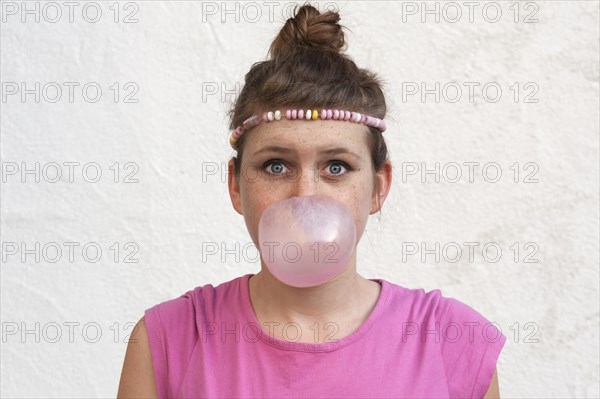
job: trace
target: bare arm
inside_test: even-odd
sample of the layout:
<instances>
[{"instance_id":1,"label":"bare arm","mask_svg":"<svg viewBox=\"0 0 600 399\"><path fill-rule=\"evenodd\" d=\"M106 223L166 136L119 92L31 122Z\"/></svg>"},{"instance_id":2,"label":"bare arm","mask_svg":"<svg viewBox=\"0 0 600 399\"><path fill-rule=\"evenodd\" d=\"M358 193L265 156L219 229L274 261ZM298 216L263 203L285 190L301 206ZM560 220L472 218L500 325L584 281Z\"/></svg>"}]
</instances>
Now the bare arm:
<instances>
[{"instance_id":1,"label":"bare arm","mask_svg":"<svg viewBox=\"0 0 600 399\"><path fill-rule=\"evenodd\" d=\"M500 399L499 388L498 378L497 373L497 367L494 371L490 385L484 397L484 399Z\"/></svg>"},{"instance_id":2,"label":"bare arm","mask_svg":"<svg viewBox=\"0 0 600 399\"><path fill-rule=\"evenodd\" d=\"M155 381L150 348L144 316L136 324L127 347L118 390L117 398L158 398Z\"/></svg>"}]
</instances>

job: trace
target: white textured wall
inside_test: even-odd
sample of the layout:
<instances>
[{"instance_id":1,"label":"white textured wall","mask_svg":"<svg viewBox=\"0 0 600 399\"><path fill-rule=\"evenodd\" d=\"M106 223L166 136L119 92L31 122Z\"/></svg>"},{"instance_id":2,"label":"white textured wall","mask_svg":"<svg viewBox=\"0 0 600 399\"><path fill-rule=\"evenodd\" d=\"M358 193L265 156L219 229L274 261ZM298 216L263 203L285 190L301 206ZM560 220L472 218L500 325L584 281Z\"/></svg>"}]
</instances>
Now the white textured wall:
<instances>
[{"instance_id":1,"label":"white textured wall","mask_svg":"<svg viewBox=\"0 0 600 399\"><path fill-rule=\"evenodd\" d=\"M23 14L23 3L2 1L1 36L1 148L3 179L1 190L1 316L2 322L1 397L115 397L126 344L126 334L147 308L202 284L217 284L259 269L258 262L223 253L203 257L203 243L216 243L230 250L250 243L243 220L231 207L223 175L207 175L207 168L220 166L231 156L225 112L235 95L221 96L235 89L253 62L264 60L269 44L282 25L287 3L254 3L262 13L237 3L239 12L221 17L224 2L207 4L191 1L121 1L116 24L113 2L77 3L70 22L69 7L58 1L62 16L55 24L56 7L30 1L26 7L41 10L38 24L34 14ZM439 7L439 14L423 14L423 2L328 2L341 11L351 55L360 66L372 68L387 82L389 112L387 137L396 177L380 218L372 217L359 247L359 273L414 288L441 289L443 294L462 300L499 325L509 339L498 364L502 397L599 397L599 214L599 7L597 1L475 2L471 23L468 4L457 2L463 17L451 24L458 8L428 1L427 8ZM463 246L462 258L453 264L454 250L442 253L438 263L433 256L403 255L402 249L423 241L429 249L455 242ZM407 88L424 83L432 89L437 81L447 89L437 103L433 96L407 95ZM97 103L85 101L80 88L93 81L104 90ZM81 166L95 162L101 167L102 177L97 183L85 182ZM104 252L96 263L82 257L82 245L96 242ZM497 263L484 259L480 249L487 243L499 245L503 252ZM440 182L432 175L401 175L415 166L433 168L440 163ZM24 82L29 90L40 81L40 102L32 95L10 94ZM496 174L492 167L482 176L482 166L496 162L503 174L497 183L485 181ZM123 263L129 241L137 245L136 263ZM497 103L481 94L486 83L493 98L497 86L503 91ZM124 103L122 98L137 86L136 103ZM22 174L23 166L32 170L40 162L39 184L33 174ZM64 89L60 100L54 103L53 81ZM462 166L462 180L449 183L456 171L453 162ZM51 184L56 172L52 162L62 165L62 179ZM455 103L452 82L463 88L462 98ZM471 262L465 242L479 243ZM95 17L94 3L103 11L96 24L83 19ZM79 162L71 183L67 162ZM71 103L66 82L78 83ZM78 243L71 263L66 242ZM469 182L468 162L479 162ZM113 98L116 81L122 94L116 104ZM64 250L55 263L54 242ZM115 184L113 163L118 162L121 171ZM470 100L466 81L477 85ZM138 23L121 22L131 12ZM138 182L122 182L133 171ZM11 243L25 243L28 255ZM39 262L35 260L35 243L40 243ZM93 343L96 325L103 334ZM93 178L96 172L90 167L84 177ZM497 6L503 13L494 24ZM523 22L530 13L537 22ZM515 180L514 163L521 172ZM217 86L216 95L206 91Z\"/></svg>"}]
</instances>

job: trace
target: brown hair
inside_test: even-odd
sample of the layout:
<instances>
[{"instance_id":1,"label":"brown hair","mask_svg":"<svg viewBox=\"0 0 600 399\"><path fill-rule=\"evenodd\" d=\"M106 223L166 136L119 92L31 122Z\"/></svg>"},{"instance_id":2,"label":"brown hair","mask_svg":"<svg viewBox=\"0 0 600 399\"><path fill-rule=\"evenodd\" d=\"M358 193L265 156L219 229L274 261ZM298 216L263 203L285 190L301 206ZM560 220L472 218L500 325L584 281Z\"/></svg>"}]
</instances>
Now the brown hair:
<instances>
[{"instance_id":1,"label":"brown hair","mask_svg":"<svg viewBox=\"0 0 600 399\"><path fill-rule=\"evenodd\" d=\"M318 109L327 108L347 109L384 119L387 109L381 81L375 74L365 69L358 68L352 59L341 53L346 49L343 28L339 23L340 17L337 12L329 11L321 13L307 2L298 9L294 7L294 17L288 19L269 49L270 59L253 64L249 72L245 76L245 85L229 113L230 122L229 129L232 130L253 114L262 115L263 111L286 107ZM387 146L381 132L375 128L364 126L369 130L368 143L371 154L373 173L380 171L388 158ZM234 159L235 175L239 180L246 134L241 136L236 145L237 155Z\"/></svg>"}]
</instances>

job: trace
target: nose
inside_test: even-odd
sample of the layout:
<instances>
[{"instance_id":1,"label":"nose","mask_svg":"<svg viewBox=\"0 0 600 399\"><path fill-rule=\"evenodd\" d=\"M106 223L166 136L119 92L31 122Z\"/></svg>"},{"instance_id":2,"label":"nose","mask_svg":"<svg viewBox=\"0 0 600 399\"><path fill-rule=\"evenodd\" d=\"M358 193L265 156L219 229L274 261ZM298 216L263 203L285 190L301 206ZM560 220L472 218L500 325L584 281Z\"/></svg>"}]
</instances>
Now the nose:
<instances>
[{"instance_id":1,"label":"nose","mask_svg":"<svg viewBox=\"0 0 600 399\"><path fill-rule=\"evenodd\" d=\"M318 174L314 167L309 166L305 166L300 169L298 169L294 176L290 180L289 184L291 185L292 189L292 196L308 196L312 195L319 194L319 181Z\"/></svg>"}]
</instances>

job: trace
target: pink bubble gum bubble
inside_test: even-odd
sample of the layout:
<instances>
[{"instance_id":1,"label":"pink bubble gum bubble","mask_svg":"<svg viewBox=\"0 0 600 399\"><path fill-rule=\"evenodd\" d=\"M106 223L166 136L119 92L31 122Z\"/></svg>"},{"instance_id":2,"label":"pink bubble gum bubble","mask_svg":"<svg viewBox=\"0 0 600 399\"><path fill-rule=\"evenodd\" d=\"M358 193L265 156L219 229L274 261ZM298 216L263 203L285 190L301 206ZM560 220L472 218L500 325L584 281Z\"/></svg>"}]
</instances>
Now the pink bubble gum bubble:
<instances>
[{"instance_id":1,"label":"pink bubble gum bubble","mask_svg":"<svg viewBox=\"0 0 600 399\"><path fill-rule=\"evenodd\" d=\"M351 212L343 203L324 196L314 195L295 197L275 202L266 208L259 222L259 245L262 258L271 273L285 284L296 287L310 287L320 285L339 275L346 267L352 255L356 241L356 229Z\"/></svg>"}]
</instances>

